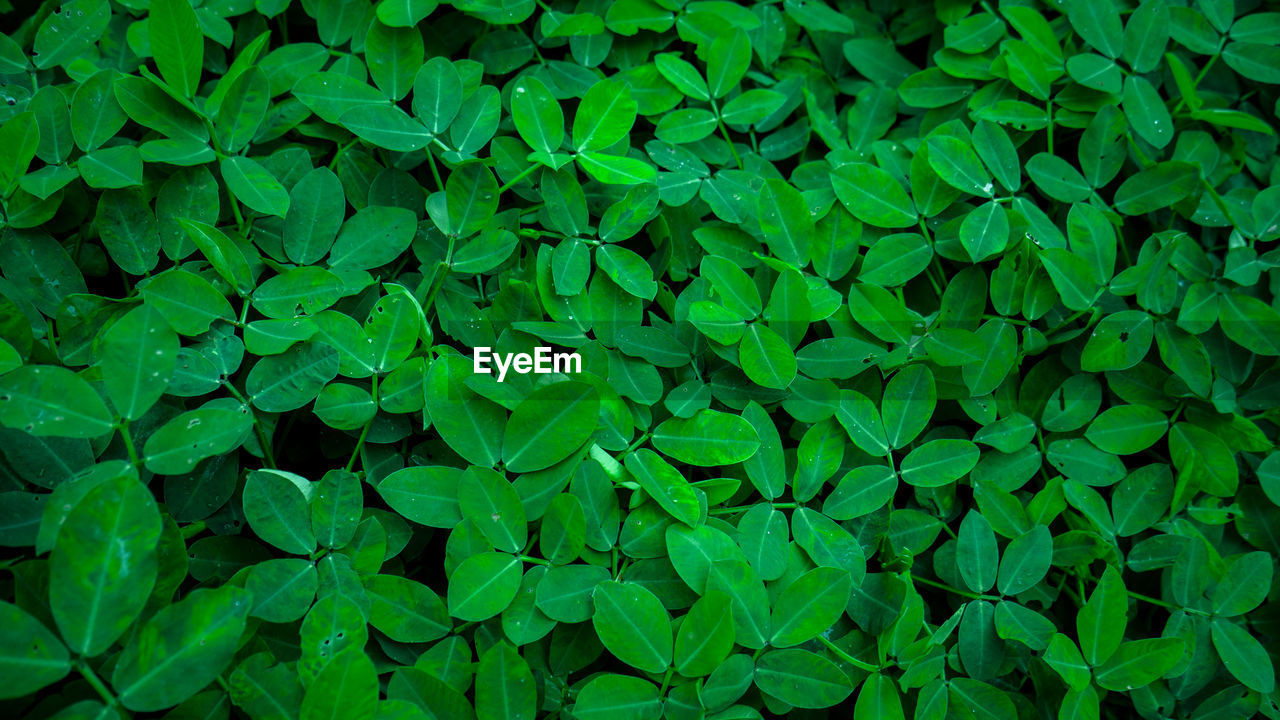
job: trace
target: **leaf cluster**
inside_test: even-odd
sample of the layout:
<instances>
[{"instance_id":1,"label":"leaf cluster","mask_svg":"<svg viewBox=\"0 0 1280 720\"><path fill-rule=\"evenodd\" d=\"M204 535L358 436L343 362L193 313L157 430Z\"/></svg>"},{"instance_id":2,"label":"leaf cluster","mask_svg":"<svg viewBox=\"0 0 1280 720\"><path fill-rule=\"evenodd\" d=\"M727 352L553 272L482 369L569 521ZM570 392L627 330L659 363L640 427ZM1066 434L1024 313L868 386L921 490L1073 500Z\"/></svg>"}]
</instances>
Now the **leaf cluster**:
<instances>
[{"instance_id":1,"label":"leaf cluster","mask_svg":"<svg viewBox=\"0 0 1280 720\"><path fill-rule=\"evenodd\" d=\"M765 717L946 720L1279 718L1276 560L1280 553L1280 186L1280 6L1257 0L790 0L744 3L704 0L47 0L0 38L0 546L0 716L70 720L142 717L274 720L749 720ZM581 372L476 374L472 348L528 354L541 345L580 354Z\"/></svg>"}]
</instances>

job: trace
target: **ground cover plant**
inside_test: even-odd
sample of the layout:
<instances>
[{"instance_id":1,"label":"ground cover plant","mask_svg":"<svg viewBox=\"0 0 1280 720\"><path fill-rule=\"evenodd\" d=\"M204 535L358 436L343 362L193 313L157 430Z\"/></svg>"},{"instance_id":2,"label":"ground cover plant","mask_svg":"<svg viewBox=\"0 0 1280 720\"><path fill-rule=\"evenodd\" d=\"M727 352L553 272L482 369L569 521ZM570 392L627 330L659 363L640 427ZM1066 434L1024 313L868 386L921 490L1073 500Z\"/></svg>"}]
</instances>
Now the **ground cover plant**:
<instances>
[{"instance_id":1,"label":"ground cover plant","mask_svg":"<svg viewBox=\"0 0 1280 720\"><path fill-rule=\"evenodd\" d=\"M1278 718L1276 560L1280 547L1280 325L1278 112L1280 7L1247 0L886 1L545 0L70 0L7 13L0 50L0 546L0 717L87 718L742 720L761 718ZM581 361L548 373L475 373L474 349L509 358L543 346Z\"/></svg>"}]
</instances>

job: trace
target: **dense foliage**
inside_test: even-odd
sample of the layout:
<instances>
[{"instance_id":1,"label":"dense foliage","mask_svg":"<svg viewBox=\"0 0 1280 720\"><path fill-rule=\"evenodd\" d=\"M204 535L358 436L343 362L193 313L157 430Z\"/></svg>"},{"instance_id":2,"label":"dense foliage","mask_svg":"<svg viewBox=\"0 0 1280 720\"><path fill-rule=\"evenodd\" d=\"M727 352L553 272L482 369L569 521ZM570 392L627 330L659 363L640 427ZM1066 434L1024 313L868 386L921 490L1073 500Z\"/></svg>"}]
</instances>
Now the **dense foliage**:
<instances>
[{"instance_id":1,"label":"dense foliage","mask_svg":"<svg viewBox=\"0 0 1280 720\"><path fill-rule=\"evenodd\" d=\"M1277 718L1280 365L1280 165L1277 160L1280 11L1250 0L907 1L531 0L174 0L67 0L11 20L0 40L0 544L12 548L0 584L0 716L404 720L747 720L764 716L883 718ZM580 354L582 372L476 374L472 349L528 353L540 345Z\"/></svg>"}]
</instances>

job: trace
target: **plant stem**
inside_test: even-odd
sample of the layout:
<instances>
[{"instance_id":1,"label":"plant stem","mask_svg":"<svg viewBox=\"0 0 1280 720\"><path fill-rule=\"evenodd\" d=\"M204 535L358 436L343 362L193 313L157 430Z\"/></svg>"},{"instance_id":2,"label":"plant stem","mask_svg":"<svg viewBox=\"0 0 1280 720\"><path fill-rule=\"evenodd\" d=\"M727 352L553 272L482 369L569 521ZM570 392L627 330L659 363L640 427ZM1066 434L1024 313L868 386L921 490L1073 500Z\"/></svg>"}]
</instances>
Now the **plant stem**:
<instances>
[{"instance_id":1,"label":"plant stem","mask_svg":"<svg viewBox=\"0 0 1280 720\"><path fill-rule=\"evenodd\" d=\"M114 707L118 705L119 701L82 657L76 663L76 668L85 679L103 699L109 707Z\"/></svg>"},{"instance_id":2,"label":"plant stem","mask_svg":"<svg viewBox=\"0 0 1280 720\"><path fill-rule=\"evenodd\" d=\"M119 429L121 437L126 449L131 463L134 467L138 468L142 467L137 451L128 428L129 424L129 420L122 420Z\"/></svg>"},{"instance_id":3,"label":"plant stem","mask_svg":"<svg viewBox=\"0 0 1280 720\"><path fill-rule=\"evenodd\" d=\"M425 150L429 167L435 183L437 191L443 191L445 188L432 153L429 147Z\"/></svg>"},{"instance_id":4,"label":"plant stem","mask_svg":"<svg viewBox=\"0 0 1280 720\"><path fill-rule=\"evenodd\" d=\"M1214 65L1220 56L1222 51L1225 46L1226 39L1224 37L1219 43L1218 49L1210 58L1206 64L1197 75L1192 84L1192 90L1196 89L1207 73ZM1175 114L1183 107L1186 102L1186 97L1184 94L1178 101L1171 112L1171 114Z\"/></svg>"},{"instance_id":5,"label":"plant stem","mask_svg":"<svg viewBox=\"0 0 1280 720\"><path fill-rule=\"evenodd\" d=\"M650 432L645 432L636 440L627 447L619 456L618 462L622 462L626 457L643 444L650 438L651 434Z\"/></svg>"},{"instance_id":6,"label":"plant stem","mask_svg":"<svg viewBox=\"0 0 1280 720\"><path fill-rule=\"evenodd\" d=\"M729 507L715 508L708 512L713 515L725 515L748 510L756 506L757 505L746 505ZM799 504L794 502L784 502L782 503L771 503L774 510L788 509L793 509L799 507Z\"/></svg>"},{"instance_id":7,"label":"plant stem","mask_svg":"<svg viewBox=\"0 0 1280 720\"><path fill-rule=\"evenodd\" d=\"M346 472L351 472L360 453L374 418L370 418L363 427L351 456L345 468ZM375 408L375 418L378 399L378 374L375 372L372 376L371 394Z\"/></svg>"},{"instance_id":8,"label":"plant stem","mask_svg":"<svg viewBox=\"0 0 1280 720\"><path fill-rule=\"evenodd\" d=\"M1053 127L1054 123L1053 119L1052 100L1050 97L1046 102L1047 128L1046 126L1047 136L1047 150L1049 154L1054 154L1054 140Z\"/></svg>"},{"instance_id":9,"label":"plant stem","mask_svg":"<svg viewBox=\"0 0 1280 720\"><path fill-rule=\"evenodd\" d=\"M1207 617L1211 616L1211 613L1194 608L1182 607L1157 598L1126 590L1127 594L1137 600L1168 609L1172 611L1181 610L1190 614L1198 615Z\"/></svg>"},{"instance_id":10,"label":"plant stem","mask_svg":"<svg viewBox=\"0 0 1280 720\"><path fill-rule=\"evenodd\" d=\"M538 163L534 163L499 188L498 193L499 194L509 189L516 184L523 180L541 167Z\"/></svg>"},{"instance_id":11,"label":"plant stem","mask_svg":"<svg viewBox=\"0 0 1280 720\"><path fill-rule=\"evenodd\" d=\"M353 137L353 138L338 148L328 165L329 170L334 170L339 160L347 150L357 142L359 138Z\"/></svg>"},{"instance_id":12,"label":"plant stem","mask_svg":"<svg viewBox=\"0 0 1280 720\"><path fill-rule=\"evenodd\" d=\"M252 414L253 418L255 433L263 453L263 459L269 468L275 470L276 466L270 440L260 419L253 410L250 403L242 393L228 380L223 379L223 385L229 392L234 397Z\"/></svg>"},{"instance_id":13,"label":"plant stem","mask_svg":"<svg viewBox=\"0 0 1280 720\"><path fill-rule=\"evenodd\" d=\"M664 698L668 688L673 671L673 667L669 666L664 675L659 694L660 698Z\"/></svg>"},{"instance_id":14,"label":"plant stem","mask_svg":"<svg viewBox=\"0 0 1280 720\"><path fill-rule=\"evenodd\" d=\"M947 584L912 575L910 580L917 582L944 590L951 593L964 597L977 600L998 600L999 598L992 596L983 595L953 587Z\"/></svg>"},{"instance_id":15,"label":"plant stem","mask_svg":"<svg viewBox=\"0 0 1280 720\"><path fill-rule=\"evenodd\" d=\"M718 127L731 152L736 164L737 169L745 169L735 146L721 117L719 109L713 99L710 105L716 117Z\"/></svg>"},{"instance_id":16,"label":"plant stem","mask_svg":"<svg viewBox=\"0 0 1280 720\"><path fill-rule=\"evenodd\" d=\"M819 635L818 638L824 645L841 659L858 668L871 673L877 673L880 669L878 666L862 661L854 657L823 635Z\"/></svg>"},{"instance_id":17,"label":"plant stem","mask_svg":"<svg viewBox=\"0 0 1280 720\"><path fill-rule=\"evenodd\" d=\"M552 565L549 561L544 559L521 554L518 556L520 560L539 565L548 566Z\"/></svg>"}]
</instances>

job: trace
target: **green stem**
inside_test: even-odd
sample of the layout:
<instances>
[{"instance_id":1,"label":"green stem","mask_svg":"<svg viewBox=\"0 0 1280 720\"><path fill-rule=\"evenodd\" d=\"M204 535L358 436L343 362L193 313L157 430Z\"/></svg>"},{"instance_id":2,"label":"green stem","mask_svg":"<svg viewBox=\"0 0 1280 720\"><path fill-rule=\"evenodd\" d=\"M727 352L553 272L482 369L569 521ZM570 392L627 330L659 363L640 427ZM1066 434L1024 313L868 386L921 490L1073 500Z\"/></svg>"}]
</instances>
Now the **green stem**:
<instances>
[{"instance_id":1,"label":"green stem","mask_svg":"<svg viewBox=\"0 0 1280 720\"><path fill-rule=\"evenodd\" d=\"M126 449L131 463L134 467L139 468L143 467L128 429L129 424L129 420L122 420L119 429L121 437Z\"/></svg>"},{"instance_id":2,"label":"green stem","mask_svg":"<svg viewBox=\"0 0 1280 720\"><path fill-rule=\"evenodd\" d=\"M1191 614L1209 617L1211 613L1200 610L1194 608L1182 607L1157 598L1130 591L1126 591L1129 596L1141 601L1174 611L1181 610Z\"/></svg>"},{"instance_id":3,"label":"green stem","mask_svg":"<svg viewBox=\"0 0 1280 720\"><path fill-rule=\"evenodd\" d=\"M749 510L757 505L743 505L737 506L718 508L714 508L708 512L713 515L726 515ZM791 502L783 502L781 503L771 503L774 510L793 509L799 507L799 503Z\"/></svg>"},{"instance_id":4,"label":"green stem","mask_svg":"<svg viewBox=\"0 0 1280 720\"><path fill-rule=\"evenodd\" d=\"M103 699L109 707L114 707L118 705L119 701L82 657L76 663L76 667L79 672L94 689Z\"/></svg>"},{"instance_id":5,"label":"green stem","mask_svg":"<svg viewBox=\"0 0 1280 720\"><path fill-rule=\"evenodd\" d=\"M345 468L347 472L351 472L359 455L373 421L372 417L363 427L351 456ZM372 376L371 396L376 409L378 401L378 374L375 372Z\"/></svg>"},{"instance_id":6,"label":"green stem","mask_svg":"<svg viewBox=\"0 0 1280 720\"><path fill-rule=\"evenodd\" d=\"M1049 154L1054 154L1054 148L1053 122L1052 98L1046 99L1047 129L1047 150Z\"/></svg>"},{"instance_id":7,"label":"green stem","mask_svg":"<svg viewBox=\"0 0 1280 720\"><path fill-rule=\"evenodd\" d=\"M673 671L673 667L668 667L664 675L659 694L660 698L664 698L668 688Z\"/></svg>"},{"instance_id":8,"label":"green stem","mask_svg":"<svg viewBox=\"0 0 1280 720\"><path fill-rule=\"evenodd\" d=\"M745 169L734 144L722 119L716 103L712 99L711 107L717 118L717 124L721 134L728 145L736 164L736 168Z\"/></svg>"},{"instance_id":9,"label":"green stem","mask_svg":"<svg viewBox=\"0 0 1280 720\"><path fill-rule=\"evenodd\" d=\"M1202 179L1202 184L1208 192L1215 205L1228 221L1232 221L1232 216L1230 210L1221 196L1207 179Z\"/></svg>"},{"instance_id":10,"label":"green stem","mask_svg":"<svg viewBox=\"0 0 1280 720\"><path fill-rule=\"evenodd\" d=\"M328 165L329 170L334 170L339 160L347 150L357 142L359 138L353 137L353 138L338 148Z\"/></svg>"},{"instance_id":11,"label":"green stem","mask_svg":"<svg viewBox=\"0 0 1280 720\"><path fill-rule=\"evenodd\" d=\"M499 188L498 193L499 194L509 189L516 184L523 180L541 167L538 163L534 163Z\"/></svg>"},{"instance_id":12,"label":"green stem","mask_svg":"<svg viewBox=\"0 0 1280 720\"><path fill-rule=\"evenodd\" d=\"M204 521L196 521L181 528L181 533L184 540L188 540L206 529L206 525Z\"/></svg>"},{"instance_id":13,"label":"green stem","mask_svg":"<svg viewBox=\"0 0 1280 720\"><path fill-rule=\"evenodd\" d=\"M988 596L979 594L953 587L947 584L912 575L910 580L934 587L964 597L977 600L998 600L999 598L992 596Z\"/></svg>"},{"instance_id":14,"label":"green stem","mask_svg":"<svg viewBox=\"0 0 1280 720\"><path fill-rule=\"evenodd\" d=\"M819 635L818 638L824 645L841 659L854 666L867 672L876 673L880 671L879 667L860 660L854 657L823 635Z\"/></svg>"},{"instance_id":15,"label":"green stem","mask_svg":"<svg viewBox=\"0 0 1280 720\"><path fill-rule=\"evenodd\" d=\"M520 560L538 565L551 566L550 562L544 559L521 554L518 556Z\"/></svg>"},{"instance_id":16,"label":"green stem","mask_svg":"<svg viewBox=\"0 0 1280 720\"><path fill-rule=\"evenodd\" d=\"M1153 161L1148 158L1138 145L1135 137L1131 134L1127 134L1127 140L1134 153L1136 154L1139 162L1143 169L1149 168L1155 164Z\"/></svg>"},{"instance_id":17,"label":"green stem","mask_svg":"<svg viewBox=\"0 0 1280 720\"><path fill-rule=\"evenodd\" d=\"M263 453L263 459L269 468L273 469L277 467L274 458L272 447L263 425L260 419L253 410L249 400L228 380L224 379L222 384L237 401L241 403L253 417L255 433Z\"/></svg>"},{"instance_id":18,"label":"green stem","mask_svg":"<svg viewBox=\"0 0 1280 720\"><path fill-rule=\"evenodd\" d=\"M437 270L437 274L426 297L422 303L422 307L424 314L432 308L435 297L442 287L446 278L450 271L449 264L441 262Z\"/></svg>"},{"instance_id":19,"label":"green stem","mask_svg":"<svg viewBox=\"0 0 1280 720\"><path fill-rule=\"evenodd\" d=\"M442 180L432 153L430 148L426 148L426 153L430 171L433 177L437 191L444 191L444 185Z\"/></svg>"},{"instance_id":20,"label":"green stem","mask_svg":"<svg viewBox=\"0 0 1280 720\"><path fill-rule=\"evenodd\" d=\"M636 440L632 443L619 455L618 462L622 462L626 457L643 444L651 437L651 432L645 432Z\"/></svg>"},{"instance_id":21,"label":"green stem","mask_svg":"<svg viewBox=\"0 0 1280 720\"><path fill-rule=\"evenodd\" d=\"M1219 43L1218 49L1210 58L1210 59L1197 75L1192 84L1192 90L1196 89L1207 73L1214 65L1220 56L1222 51L1225 46L1226 39L1224 37ZM1174 107L1171 114L1176 114L1184 105L1187 99L1184 94L1179 100Z\"/></svg>"},{"instance_id":22,"label":"green stem","mask_svg":"<svg viewBox=\"0 0 1280 720\"><path fill-rule=\"evenodd\" d=\"M231 207L236 224L238 233L242 235L244 234L245 224L244 219L238 206L239 204L237 200L233 197L231 197Z\"/></svg>"}]
</instances>

